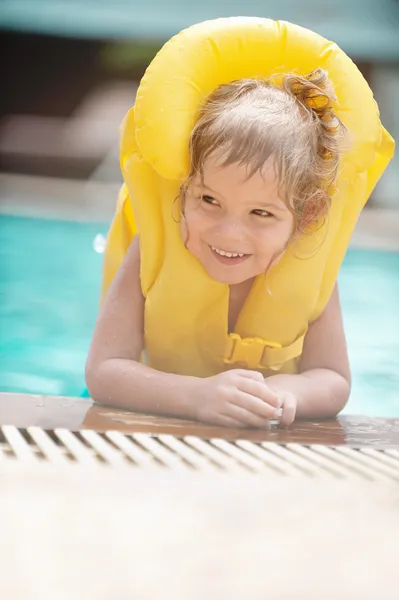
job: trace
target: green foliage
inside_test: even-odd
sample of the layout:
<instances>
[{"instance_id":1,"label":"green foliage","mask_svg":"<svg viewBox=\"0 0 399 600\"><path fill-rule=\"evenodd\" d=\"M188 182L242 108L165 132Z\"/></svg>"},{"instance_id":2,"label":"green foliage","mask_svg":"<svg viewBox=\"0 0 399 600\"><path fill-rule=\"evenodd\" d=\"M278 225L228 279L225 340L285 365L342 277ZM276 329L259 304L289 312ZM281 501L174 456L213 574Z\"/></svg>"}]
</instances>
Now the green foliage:
<instances>
[{"instance_id":1,"label":"green foliage","mask_svg":"<svg viewBox=\"0 0 399 600\"><path fill-rule=\"evenodd\" d=\"M100 59L104 68L108 71L112 71L120 74L129 73L146 68L161 47L162 43L157 43L152 41L144 42L132 42L111 43L106 45L101 53Z\"/></svg>"}]
</instances>

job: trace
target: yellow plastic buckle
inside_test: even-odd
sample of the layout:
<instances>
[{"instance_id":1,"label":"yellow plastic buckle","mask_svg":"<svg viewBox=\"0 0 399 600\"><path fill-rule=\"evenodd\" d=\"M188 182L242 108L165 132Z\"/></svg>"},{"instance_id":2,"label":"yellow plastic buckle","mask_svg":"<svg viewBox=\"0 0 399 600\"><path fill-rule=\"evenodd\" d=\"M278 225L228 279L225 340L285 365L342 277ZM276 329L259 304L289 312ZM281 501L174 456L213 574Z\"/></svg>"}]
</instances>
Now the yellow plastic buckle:
<instances>
[{"instance_id":1,"label":"yellow plastic buckle","mask_svg":"<svg viewBox=\"0 0 399 600\"><path fill-rule=\"evenodd\" d=\"M258 337L250 338L241 338L240 334L232 333L228 336L232 342L231 346L228 350L229 356L223 360L225 364L237 364L237 363L245 365L247 368L252 369L262 368L262 359L265 348L281 349L282 347L280 343L270 342Z\"/></svg>"}]
</instances>

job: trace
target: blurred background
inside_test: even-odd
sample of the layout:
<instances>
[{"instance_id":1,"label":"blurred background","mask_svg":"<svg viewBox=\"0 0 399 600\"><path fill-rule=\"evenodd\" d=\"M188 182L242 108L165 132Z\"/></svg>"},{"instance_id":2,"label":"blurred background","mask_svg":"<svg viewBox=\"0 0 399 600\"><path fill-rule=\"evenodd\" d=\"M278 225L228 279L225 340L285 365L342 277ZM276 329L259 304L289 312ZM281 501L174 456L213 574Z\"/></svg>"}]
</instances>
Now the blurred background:
<instances>
[{"instance_id":1,"label":"blurred background","mask_svg":"<svg viewBox=\"0 0 399 600\"><path fill-rule=\"evenodd\" d=\"M121 179L118 162L118 127L126 111L133 105L138 83L151 59L166 40L186 26L206 19L244 14L286 20L305 26L336 42L355 61L372 88L380 108L383 124L397 140L399 135L399 0L336 0L332 3L318 0L203 0L197 4L178 0L54 0L0 0L1 65L0 134L0 391L78 396L84 387L84 363L97 311L102 251ZM399 201L399 160L397 155L376 189L359 223L341 273L341 294L355 386L346 412L386 416L399 416Z\"/></svg>"}]
</instances>

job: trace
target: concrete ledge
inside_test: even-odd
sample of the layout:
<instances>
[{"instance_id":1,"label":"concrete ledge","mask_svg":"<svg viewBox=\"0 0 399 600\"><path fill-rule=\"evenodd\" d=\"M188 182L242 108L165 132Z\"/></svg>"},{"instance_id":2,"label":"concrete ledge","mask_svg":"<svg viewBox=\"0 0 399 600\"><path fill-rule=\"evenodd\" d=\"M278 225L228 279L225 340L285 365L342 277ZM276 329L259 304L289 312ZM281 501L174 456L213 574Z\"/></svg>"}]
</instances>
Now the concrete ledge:
<instances>
[{"instance_id":1,"label":"concrete ledge","mask_svg":"<svg viewBox=\"0 0 399 600\"><path fill-rule=\"evenodd\" d=\"M399 449L399 418L383 418L358 415L340 415L335 419L304 421L297 421L288 429L282 429L276 426L262 429L226 428L159 415L150 415L94 404L89 398L75 398L16 393L0 392L0 427L10 425L25 429L36 427L55 430L65 428L76 431L87 429L99 432L118 431L125 434L142 433L150 435L173 435L178 437L195 436L205 440L219 438L231 441L246 439L255 443L268 442L283 444L321 445L334 447L345 446L356 448Z\"/></svg>"},{"instance_id":2,"label":"concrete ledge","mask_svg":"<svg viewBox=\"0 0 399 600\"><path fill-rule=\"evenodd\" d=\"M331 600L397 600L399 581L398 559L399 551L399 487L394 484L312 481L246 476L212 476L142 471L133 472L39 465L24 465L9 462L1 465L0 511L2 516L2 540L0 580L0 597L22 600L81 598L88 600L172 598L178 600L228 599Z\"/></svg>"},{"instance_id":3,"label":"concrete ledge","mask_svg":"<svg viewBox=\"0 0 399 600\"><path fill-rule=\"evenodd\" d=\"M120 182L109 182L83 181L66 179L6 174L2 173L0 177L0 214L25 217L48 219L99 222L110 222L114 212L117 196L120 186Z\"/></svg>"},{"instance_id":4,"label":"concrete ledge","mask_svg":"<svg viewBox=\"0 0 399 600\"><path fill-rule=\"evenodd\" d=\"M397 209L373 208L365 208L360 217L352 237L350 245L356 248L369 248L383 250L390 250L399 251L399 201Z\"/></svg>"}]
</instances>

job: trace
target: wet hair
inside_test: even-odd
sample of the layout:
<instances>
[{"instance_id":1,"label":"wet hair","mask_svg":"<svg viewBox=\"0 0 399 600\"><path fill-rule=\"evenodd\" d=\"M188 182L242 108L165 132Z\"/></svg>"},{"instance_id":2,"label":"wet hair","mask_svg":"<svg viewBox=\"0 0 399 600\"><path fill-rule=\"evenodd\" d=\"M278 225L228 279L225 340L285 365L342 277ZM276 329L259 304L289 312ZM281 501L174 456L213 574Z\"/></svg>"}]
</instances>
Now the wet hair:
<instances>
[{"instance_id":1,"label":"wet hair","mask_svg":"<svg viewBox=\"0 0 399 600\"><path fill-rule=\"evenodd\" d=\"M327 217L334 185L338 173L342 143L346 137L346 129L334 112L335 92L325 70L317 69L305 77L293 73L274 75L268 79L242 79L221 85L213 91L200 108L197 120L190 137L190 172L181 187L181 209L183 216L185 193L193 178L198 174L203 178L204 163L211 157L219 161L220 166L238 164L247 168L249 177L256 172L261 172L268 160L274 160L280 195L295 217L296 231L305 232L310 225Z\"/></svg>"}]
</instances>

